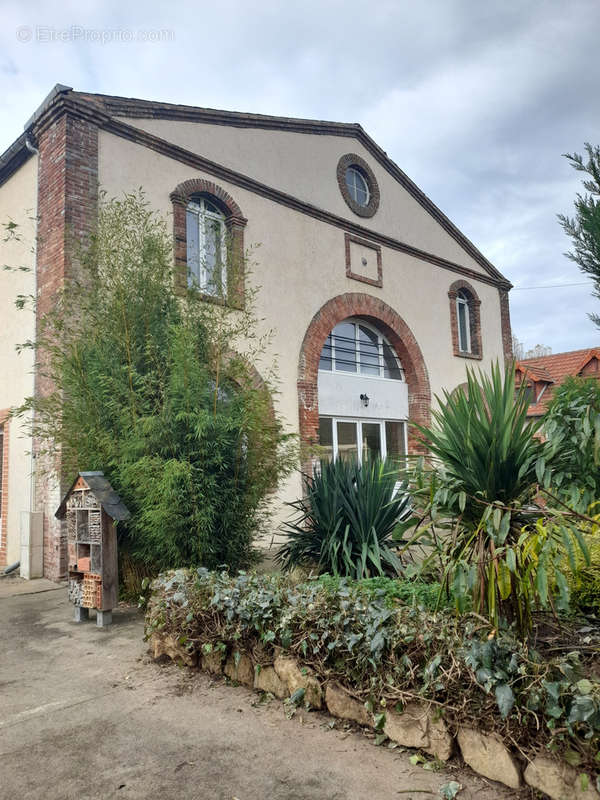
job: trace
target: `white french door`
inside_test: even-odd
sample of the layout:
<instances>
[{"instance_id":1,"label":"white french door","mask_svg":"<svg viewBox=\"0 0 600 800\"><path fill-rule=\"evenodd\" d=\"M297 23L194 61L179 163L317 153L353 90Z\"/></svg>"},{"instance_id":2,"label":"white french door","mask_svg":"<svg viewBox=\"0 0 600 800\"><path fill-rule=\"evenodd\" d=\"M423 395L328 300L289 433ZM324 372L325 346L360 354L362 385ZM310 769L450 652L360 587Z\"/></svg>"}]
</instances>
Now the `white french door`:
<instances>
[{"instance_id":1,"label":"white french door","mask_svg":"<svg viewBox=\"0 0 600 800\"><path fill-rule=\"evenodd\" d=\"M355 460L361 463L368 457L381 457L404 458L407 452L406 425L404 421L398 420L365 419L334 417L321 417L319 421L319 440L325 456L332 459Z\"/></svg>"}]
</instances>

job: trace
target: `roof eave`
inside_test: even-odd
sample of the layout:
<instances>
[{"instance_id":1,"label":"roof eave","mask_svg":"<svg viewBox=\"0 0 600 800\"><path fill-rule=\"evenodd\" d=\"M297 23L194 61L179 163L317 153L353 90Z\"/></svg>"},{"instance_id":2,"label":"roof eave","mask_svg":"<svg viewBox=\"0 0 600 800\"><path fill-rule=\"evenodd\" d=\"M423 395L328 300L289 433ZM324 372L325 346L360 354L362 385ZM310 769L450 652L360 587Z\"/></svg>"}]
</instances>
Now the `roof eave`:
<instances>
[{"instance_id":1,"label":"roof eave","mask_svg":"<svg viewBox=\"0 0 600 800\"><path fill-rule=\"evenodd\" d=\"M71 92L73 98L91 105L97 109L102 104L104 112L110 115L143 118L155 118L193 121L242 127L281 129L298 132L356 138L378 161L460 245L463 249L508 291L513 287L511 283L452 222L367 133L359 123L346 123L309 119L283 117L228 111L106 95L76 92Z\"/></svg>"},{"instance_id":2,"label":"roof eave","mask_svg":"<svg viewBox=\"0 0 600 800\"><path fill-rule=\"evenodd\" d=\"M23 133L14 141L0 157L0 185L6 182L34 153L27 146L27 134Z\"/></svg>"}]
</instances>

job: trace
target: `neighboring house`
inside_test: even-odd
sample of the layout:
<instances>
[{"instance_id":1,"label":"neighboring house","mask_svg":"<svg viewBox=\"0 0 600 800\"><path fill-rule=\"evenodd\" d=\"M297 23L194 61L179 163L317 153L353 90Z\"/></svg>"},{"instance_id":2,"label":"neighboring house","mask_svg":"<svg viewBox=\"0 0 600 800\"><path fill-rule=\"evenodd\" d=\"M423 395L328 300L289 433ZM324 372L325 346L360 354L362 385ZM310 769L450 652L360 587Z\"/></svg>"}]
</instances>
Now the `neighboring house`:
<instances>
[{"instance_id":1,"label":"neighboring house","mask_svg":"<svg viewBox=\"0 0 600 800\"><path fill-rule=\"evenodd\" d=\"M538 418L544 415L552 396L554 389L562 384L567 377L572 376L600 378L600 348L590 348L545 356L536 358L524 359L516 363L516 383L519 387L525 380L530 397L530 403L527 417Z\"/></svg>"},{"instance_id":2,"label":"neighboring house","mask_svg":"<svg viewBox=\"0 0 600 800\"><path fill-rule=\"evenodd\" d=\"M21 226L22 240L3 245L2 263L30 266L31 272L0 272L0 312L3 325L0 353L0 426L8 409L32 393L47 390L43 375L34 375L31 354L16 354L14 345L35 336L35 328L71 269L73 248L94 227L99 187L111 198L142 187L151 206L172 220L177 279L210 297L215 279L226 277L216 253L223 233L229 232L240 251L261 243L251 280L260 285L258 315L275 334L272 353L278 356L281 390L275 404L289 431L296 431L304 442L320 442L332 455L395 454L418 450L418 441L406 421L428 424L433 394L465 382L466 367L476 359L485 369L512 356L508 296L511 284L446 217L358 125L263 116L82 93L57 85L26 125L24 134L0 158L0 222L10 217ZM54 514L66 487L35 469L37 447L12 419L3 425L1 563L18 559L20 529L41 554L39 534L43 529L43 570L51 579L66 574L66 535ZM37 293L38 318L14 308L15 295ZM299 473L280 490L280 502L296 499L302 490ZM24 547L23 560L34 551Z\"/></svg>"}]
</instances>

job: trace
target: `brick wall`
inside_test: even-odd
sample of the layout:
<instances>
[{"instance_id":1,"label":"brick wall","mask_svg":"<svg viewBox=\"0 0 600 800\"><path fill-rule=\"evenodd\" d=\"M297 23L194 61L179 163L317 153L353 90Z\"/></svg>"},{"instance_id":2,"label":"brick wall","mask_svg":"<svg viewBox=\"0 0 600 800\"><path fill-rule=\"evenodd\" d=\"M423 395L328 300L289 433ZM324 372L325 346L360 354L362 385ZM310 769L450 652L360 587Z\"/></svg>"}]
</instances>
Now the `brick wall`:
<instances>
[{"instance_id":1,"label":"brick wall","mask_svg":"<svg viewBox=\"0 0 600 800\"><path fill-rule=\"evenodd\" d=\"M39 151L38 184L37 304L37 323L39 332L44 314L51 310L66 279L76 271L76 249L85 244L95 224L97 213L98 181L98 131L94 124L63 111L57 116L40 120L35 132ZM44 552L44 576L55 580L65 575L67 567L66 538L62 523L55 519L54 513L60 501L63 489L59 456L51 459L42 453L41 443L34 439L34 452L36 456L36 509L43 512ZM36 372L35 393L44 396L53 388L49 378L44 375L43 360Z\"/></svg>"},{"instance_id":2,"label":"brick wall","mask_svg":"<svg viewBox=\"0 0 600 800\"><path fill-rule=\"evenodd\" d=\"M501 320L501 329L504 357L507 364L513 361L512 334L510 316L508 291L504 289L499 289L500 310Z\"/></svg>"}]
</instances>

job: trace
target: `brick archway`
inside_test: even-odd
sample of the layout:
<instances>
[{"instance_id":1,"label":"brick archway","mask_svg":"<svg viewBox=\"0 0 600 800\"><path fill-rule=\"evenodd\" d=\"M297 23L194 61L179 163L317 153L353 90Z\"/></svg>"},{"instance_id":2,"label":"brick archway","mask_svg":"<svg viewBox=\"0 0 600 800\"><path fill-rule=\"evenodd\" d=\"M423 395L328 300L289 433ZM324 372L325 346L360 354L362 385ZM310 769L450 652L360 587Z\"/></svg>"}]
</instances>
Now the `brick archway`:
<instances>
[{"instance_id":1,"label":"brick archway","mask_svg":"<svg viewBox=\"0 0 600 800\"><path fill-rule=\"evenodd\" d=\"M170 195L171 202L186 204L194 194L205 194L210 195L218 201L227 217L236 219L243 227L247 221L236 201L220 186L209 180L198 178L193 178L185 181L177 185Z\"/></svg>"},{"instance_id":2,"label":"brick archway","mask_svg":"<svg viewBox=\"0 0 600 800\"><path fill-rule=\"evenodd\" d=\"M300 436L303 443L316 443L318 439L318 367L321 352L327 336L338 323L349 317L360 317L370 322L382 332L394 348L402 364L408 388L409 404L409 420L427 426L430 420L431 394L427 369L419 346L409 327L394 309L381 300L364 293L345 293L326 302L312 319L305 334L300 353L298 375L299 421ZM418 433L409 426L408 437L410 453L424 452Z\"/></svg>"}]
</instances>

